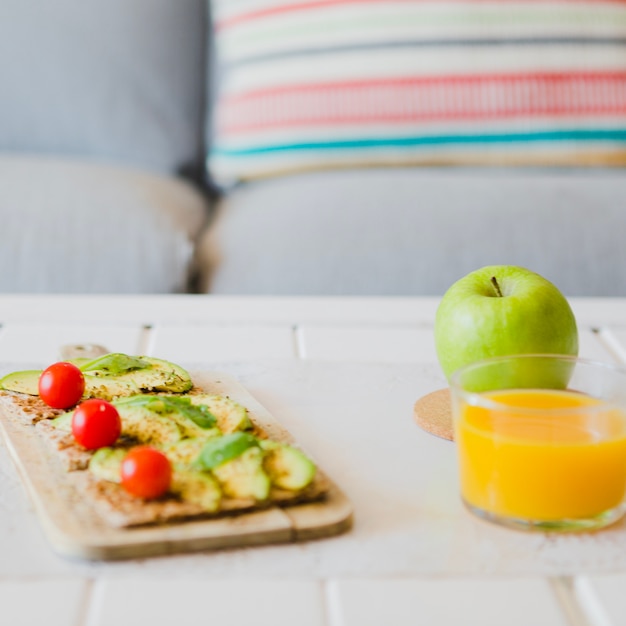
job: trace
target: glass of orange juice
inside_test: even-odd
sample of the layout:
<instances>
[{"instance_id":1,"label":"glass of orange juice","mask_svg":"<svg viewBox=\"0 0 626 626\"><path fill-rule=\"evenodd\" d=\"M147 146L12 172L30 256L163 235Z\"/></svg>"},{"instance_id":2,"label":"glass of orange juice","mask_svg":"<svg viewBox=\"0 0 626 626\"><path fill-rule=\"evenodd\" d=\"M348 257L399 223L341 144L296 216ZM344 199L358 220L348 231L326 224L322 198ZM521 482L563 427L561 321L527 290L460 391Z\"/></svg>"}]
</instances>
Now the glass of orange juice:
<instances>
[{"instance_id":1,"label":"glass of orange juice","mask_svg":"<svg viewBox=\"0 0 626 626\"><path fill-rule=\"evenodd\" d=\"M450 379L455 439L458 451L461 496L466 506L480 517L512 527L554 531L589 530L604 527L618 520L625 513L626 479L626 369L613 365L572 357L552 355L521 355L488 359L460 368Z\"/></svg>"}]
</instances>

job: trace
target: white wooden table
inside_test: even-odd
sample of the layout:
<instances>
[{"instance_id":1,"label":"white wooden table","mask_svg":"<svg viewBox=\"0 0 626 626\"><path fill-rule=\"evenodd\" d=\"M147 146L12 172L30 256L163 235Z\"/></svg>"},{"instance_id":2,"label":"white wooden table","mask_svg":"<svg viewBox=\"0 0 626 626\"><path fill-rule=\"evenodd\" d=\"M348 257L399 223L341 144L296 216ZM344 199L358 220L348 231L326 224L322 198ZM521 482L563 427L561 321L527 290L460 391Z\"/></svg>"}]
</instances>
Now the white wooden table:
<instances>
[{"instance_id":1,"label":"white wooden table","mask_svg":"<svg viewBox=\"0 0 626 626\"><path fill-rule=\"evenodd\" d=\"M0 360L3 370L45 365L57 359L60 345L72 343L98 342L115 351L150 354L179 362L191 369L218 369L234 375L288 429L349 496L355 507L355 527L345 535L322 541L108 563L70 561L51 552L4 446L0 443L0 624L10 626L200 626L290 626L471 625L490 626L602 626L626 624L626 523L594 534L554 536L506 530L472 518L460 505L457 494L454 445L420 431L411 419L414 400L444 385L431 338L436 299L219 298L204 296L144 297L0 296ZM626 363L626 300L572 300L582 336L581 355Z\"/></svg>"}]
</instances>

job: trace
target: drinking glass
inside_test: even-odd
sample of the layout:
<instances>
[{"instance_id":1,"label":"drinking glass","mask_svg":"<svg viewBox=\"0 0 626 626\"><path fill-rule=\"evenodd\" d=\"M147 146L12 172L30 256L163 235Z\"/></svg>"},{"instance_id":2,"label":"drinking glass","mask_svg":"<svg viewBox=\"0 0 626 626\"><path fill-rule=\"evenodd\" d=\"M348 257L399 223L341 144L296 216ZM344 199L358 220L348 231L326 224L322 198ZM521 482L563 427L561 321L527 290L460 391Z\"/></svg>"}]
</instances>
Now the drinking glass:
<instances>
[{"instance_id":1,"label":"drinking glass","mask_svg":"<svg viewBox=\"0 0 626 626\"><path fill-rule=\"evenodd\" d=\"M463 367L452 375L450 382L455 439L457 446L461 496L468 509L482 518L516 528L561 531L597 529L613 523L623 516L626 490L626 369L618 366L574 357L554 355L515 355L488 359Z\"/></svg>"}]
</instances>

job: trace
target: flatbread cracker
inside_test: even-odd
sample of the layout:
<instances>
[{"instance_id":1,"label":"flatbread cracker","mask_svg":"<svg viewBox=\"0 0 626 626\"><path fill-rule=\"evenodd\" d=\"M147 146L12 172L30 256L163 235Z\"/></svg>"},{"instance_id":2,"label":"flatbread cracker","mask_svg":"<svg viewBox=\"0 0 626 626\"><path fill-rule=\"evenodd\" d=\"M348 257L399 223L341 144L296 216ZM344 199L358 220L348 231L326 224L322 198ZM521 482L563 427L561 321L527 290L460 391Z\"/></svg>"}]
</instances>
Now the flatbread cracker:
<instances>
[{"instance_id":1,"label":"flatbread cracker","mask_svg":"<svg viewBox=\"0 0 626 626\"><path fill-rule=\"evenodd\" d=\"M51 419L60 415L63 411L49 407L39 397L31 396L10 391L0 390L0 409L4 416L25 425L32 425L41 420L47 419Z\"/></svg>"},{"instance_id":2,"label":"flatbread cracker","mask_svg":"<svg viewBox=\"0 0 626 626\"><path fill-rule=\"evenodd\" d=\"M330 487L328 480L318 469L312 483L302 491L294 492L273 488L267 500L263 501L236 499L223 496L219 510L215 512L208 512L199 506L169 494L157 500L147 501L128 494L121 485L96 478L88 469L89 462L94 453L76 443L72 434L53 426L52 419L61 415L63 411L52 409L43 403L39 398L13 392L0 391L0 413L3 419L9 419L25 428L32 429L50 451L50 460L62 468L62 476L89 504L106 525L117 528L126 528L148 525L175 523L185 521L239 514L263 509L273 506L283 507L306 502L316 502L324 499ZM252 419L253 427L251 433L260 438L268 438L265 430ZM202 389L195 387L191 393L202 393Z\"/></svg>"}]
</instances>

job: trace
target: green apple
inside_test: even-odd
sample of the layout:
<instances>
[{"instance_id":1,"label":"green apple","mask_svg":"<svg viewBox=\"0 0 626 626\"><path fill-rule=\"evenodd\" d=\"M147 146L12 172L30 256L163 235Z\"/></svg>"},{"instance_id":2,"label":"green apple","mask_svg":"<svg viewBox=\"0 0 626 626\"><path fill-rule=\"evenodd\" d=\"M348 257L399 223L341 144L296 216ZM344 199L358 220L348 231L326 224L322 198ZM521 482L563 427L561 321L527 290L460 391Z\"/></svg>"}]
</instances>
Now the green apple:
<instances>
[{"instance_id":1,"label":"green apple","mask_svg":"<svg viewBox=\"0 0 626 626\"><path fill-rule=\"evenodd\" d=\"M435 342L438 358L443 371L448 379L459 367L491 357L525 354L555 354L576 356L578 352L578 335L575 317L567 300L555 285L536 273L522 267L501 265L484 267L470 273L453 284L444 295L437 310L435 324ZM530 387L538 378L549 378L553 374L527 371L508 375L497 384L501 387L507 386ZM561 386L567 382L567 373L557 374L555 378L565 378ZM490 386L483 380L485 388ZM558 380L553 386L559 386Z\"/></svg>"}]
</instances>

